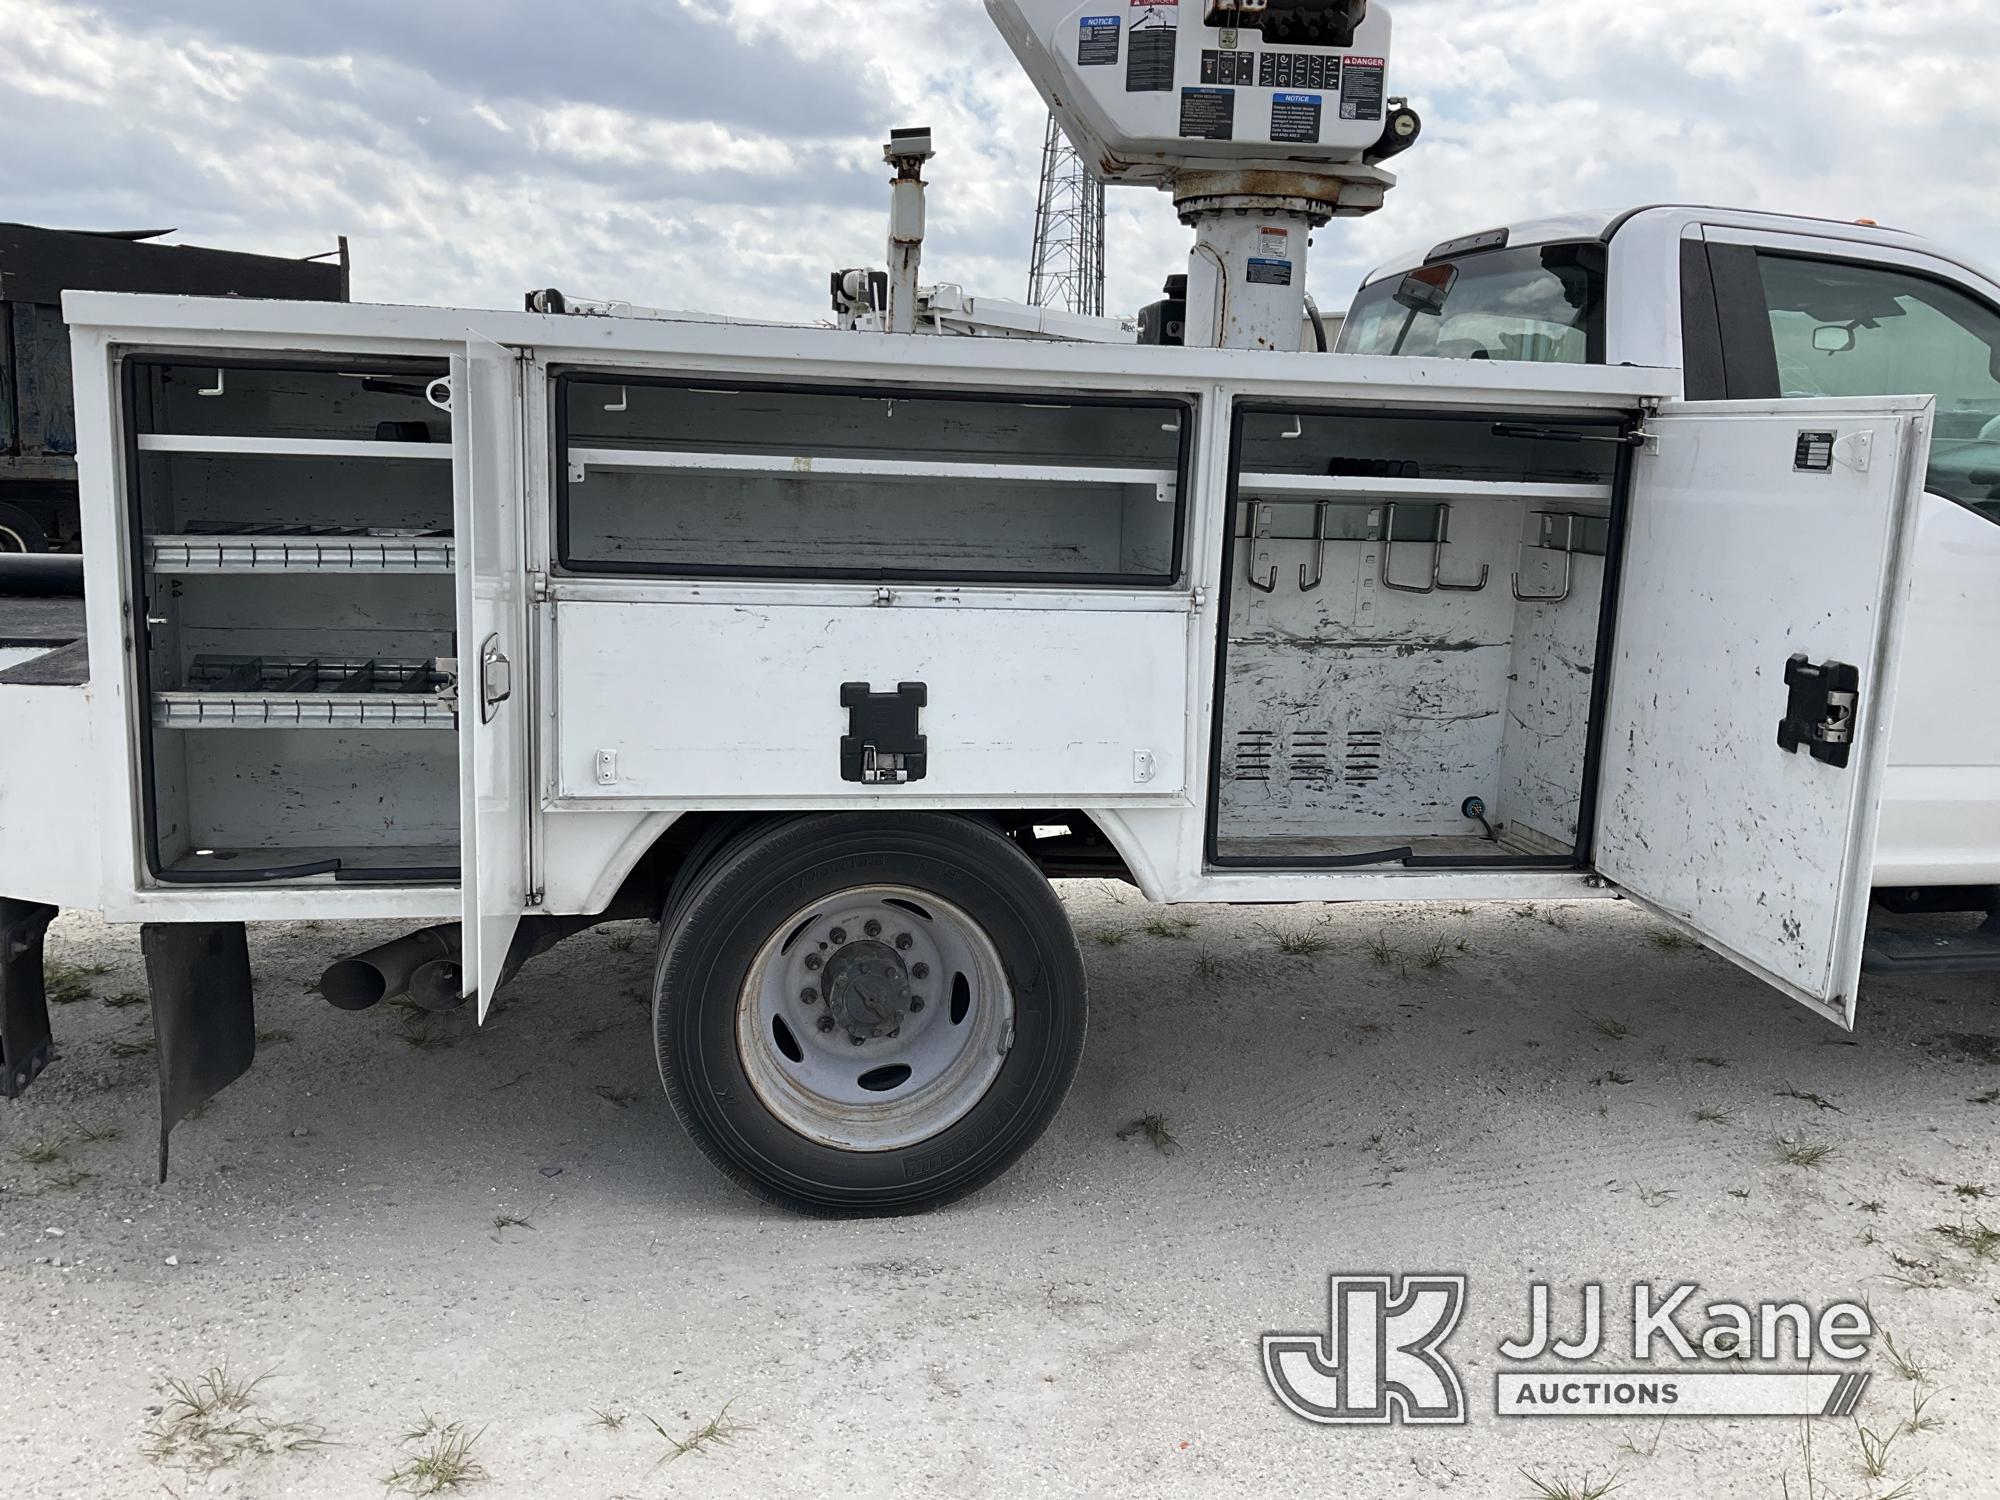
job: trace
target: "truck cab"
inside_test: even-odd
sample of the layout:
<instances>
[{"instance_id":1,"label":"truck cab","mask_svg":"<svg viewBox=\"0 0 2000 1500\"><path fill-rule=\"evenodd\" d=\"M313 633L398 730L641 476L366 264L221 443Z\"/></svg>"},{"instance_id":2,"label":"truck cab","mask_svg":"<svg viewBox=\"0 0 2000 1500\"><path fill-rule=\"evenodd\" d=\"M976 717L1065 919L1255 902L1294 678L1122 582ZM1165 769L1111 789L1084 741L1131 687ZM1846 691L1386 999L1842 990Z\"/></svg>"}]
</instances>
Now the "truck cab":
<instances>
[{"instance_id":1,"label":"truck cab","mask_svg":"<svg viewBox=\"0 0 2000 1500\"><path fill-rule=\"evenodd\" d=\"M1409 252L1369 275L1353 301L1337 347L1344 353L1545 364L1659 367L1676 373L1688 401L1743 403L1782 399L1927 394L1936 398L1936 422L1919 516L1874 875L1879 900L1908 908L1991 910L2000 867L2000 704L1963 689L1958 667L2000 647L2000 276L1924 238L1875 226L1698 207L1650 207L1616 216L1574 215L1488 231ZM2000 941L1983 937L1952 952L1907 952L1879 939L1870 954L1876 968L1925 959L1958 967L2000 963Z\"/></svg>"}]
</instances>

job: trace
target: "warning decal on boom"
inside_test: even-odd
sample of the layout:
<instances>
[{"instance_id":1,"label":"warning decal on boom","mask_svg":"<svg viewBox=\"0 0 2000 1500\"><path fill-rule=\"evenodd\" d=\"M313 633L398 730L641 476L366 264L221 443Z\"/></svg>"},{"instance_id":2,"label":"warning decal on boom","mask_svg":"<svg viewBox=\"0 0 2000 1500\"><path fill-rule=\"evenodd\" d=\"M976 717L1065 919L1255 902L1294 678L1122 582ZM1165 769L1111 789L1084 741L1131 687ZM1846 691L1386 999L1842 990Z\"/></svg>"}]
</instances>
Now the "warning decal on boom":
<instances>
[{"instance_id":1,"label":"warning decal on boom","mask_svg":"<svg viewBox=\"0 0 2000 1500\"><path fill-rule=\"evenodd\" d=\"M1083 16L1079 23L1080 31L1077 58L1078 66L1116 65L1119 54L1121 19L1115 15Z\"/></svg>"},{"instance_id":2,"label":"warning decal on boom","mask_svg":"<svg viewBox=\"0 0 2000 1500\"><path fill-rule=\"evenodd\" d=\"M1222 88L1188 87L1181 90L1179 133L1181 137L1217 140L1232 140L1234 131L1234 90Z\"/></svg>"},{"instance_id":3,"label":"warning decal on boom","mask_svg":"<svg viewBox=\"0 0 2000 1500\"><path fill-rule=\"evenodd\" d=\"M1173 88L1178 28L1178 0L1133 0L1131 8L1134 14L1127 48L1126 92L1166 92Z\"/></svg>"},{"instance_id":4,"label":"warning decal on boom","mask_svg":"<svg viewBox=\"0 0 2000 1500\"><path fill-rule=\"evenodd\" d=\"M1352 57L1347 60L1341 75L1341 95L1340 118L1344 120L1366 120L1382 118L1385 99L1385 59L1371 57Z\"/></svg>"},{"instance_id":5,"label":"warning decal on boom","mask_svg":"<svg viewBox=\"0 0 2000 1500\"><path fill-rule=\"evenodd\" d=\"M1322 111L1322 95L1280 92L1273 95L1269 138L1274 142L1301 143L1317 143L1320 139Z\"/></svg>"}]
</instances>

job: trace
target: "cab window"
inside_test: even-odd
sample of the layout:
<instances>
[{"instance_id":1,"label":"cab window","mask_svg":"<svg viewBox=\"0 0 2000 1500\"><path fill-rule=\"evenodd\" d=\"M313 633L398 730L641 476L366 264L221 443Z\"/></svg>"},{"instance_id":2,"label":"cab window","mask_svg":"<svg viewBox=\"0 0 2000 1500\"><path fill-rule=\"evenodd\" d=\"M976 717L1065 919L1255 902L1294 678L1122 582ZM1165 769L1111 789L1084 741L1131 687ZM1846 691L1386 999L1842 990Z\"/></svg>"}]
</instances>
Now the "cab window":
<instances>
[{"instance_id":1,"label":"cab window","mask_svg":"<svg viewBox=\"0 0 2000 1500\"><path fill-rule=\"evenodd\" d=\"M2000 314L1962 291L1920 275L1886 266L1758 253L1758 271L1774 347L1780 393L1786 397L1933 395L1938 404L1927 488L2000 521Z\"/></svg>"},{"instance_id":2,"label":"cab window","mask_svg":"<svg viewBox=\"0 0 2000 1500\"><path fill-rule=\"evenodd\" d=\"M1605 250L1595 242L1489 250L1431 263L1372 283L1358 294L1341 332L1337 349L1343 353L1570 364L1602 362Z\"/></svg>"}]
</instances>

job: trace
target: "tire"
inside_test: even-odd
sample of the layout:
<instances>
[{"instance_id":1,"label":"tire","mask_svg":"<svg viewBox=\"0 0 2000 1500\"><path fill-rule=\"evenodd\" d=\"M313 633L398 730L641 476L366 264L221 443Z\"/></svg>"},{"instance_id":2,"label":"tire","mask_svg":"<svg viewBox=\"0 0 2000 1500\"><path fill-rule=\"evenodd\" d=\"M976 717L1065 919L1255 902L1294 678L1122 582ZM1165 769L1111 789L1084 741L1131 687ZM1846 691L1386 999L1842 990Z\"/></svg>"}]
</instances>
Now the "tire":
<instances>
[{"instance_id":1,"label":"tire","mask_svg":"<svg viewBox=\"0 0 2000 1500\"><path fill-rule=\"evenodd\" d=\"M25 511L10 504L0 503L0 553L42 553L48 550L47 539L39 523Z\"/></svg>"},{"instance_id":2,"label":"tire","mask_svg":"<svg viewBox=\"0 0 2000 1500\"><path fill-rule=\"evenodd\" d=\"M971 1193L1001 1175L1032 1146L1056 1113L1072 1081L1084 1041L1087 1001L1082 959L1063 909L1039 869L999 832L957 816L912 814L811 814L761 828L718 851L662 927L654 993L655 1046L664 1087L682 1125L718 1170L759 1198L806 1214L831 1217L919 1213Z\"/></svg>"}]
</instances>

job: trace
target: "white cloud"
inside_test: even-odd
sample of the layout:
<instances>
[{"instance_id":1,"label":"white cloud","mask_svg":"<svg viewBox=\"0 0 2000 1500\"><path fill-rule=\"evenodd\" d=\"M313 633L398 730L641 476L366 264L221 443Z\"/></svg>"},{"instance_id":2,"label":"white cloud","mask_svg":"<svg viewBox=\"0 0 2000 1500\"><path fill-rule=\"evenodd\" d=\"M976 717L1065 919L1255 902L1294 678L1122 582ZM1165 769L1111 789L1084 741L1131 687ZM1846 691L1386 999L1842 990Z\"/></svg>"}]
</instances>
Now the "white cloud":
<instances>
[{"instance_id":1,"label":"white cloud","mask_svg":"<svg viewBox=\"0 0 2000 1500\"><path fill-rule=\"evenodd\" d=\"M881 261L887 191L878 148L889 126L929 123L937 131L927 272L992 294L1022 294L1043 109L975 0L729 0L697 6L609 0L568 11L557 28L534 0L294 7L257 0L0 0L13 65L0 83L9 140L0 175L10 217L89 227L177 224L186 240L299 255L353 237L357 296L512 306L529 285L769 316L819 317L827 269ZM1978 252L2000 228L1988 188L2000 172L2000 98L1985 76L2000 48L2000 9L1987 0L1713 0L1691 7L1590 0L1401 0L1391 83L1425 114L1426 138L1395 165L1404 182L1381 215L1319 232L1312 281L1323 304L1341 305L1363 269L1410 245L1549 212L1670 200L1736 203L1898 223ZM1163 194L1124 188L1109 199L1110 305L1136 307L1184 262L1187 239Z\"/></svg>"}]
</instances>

